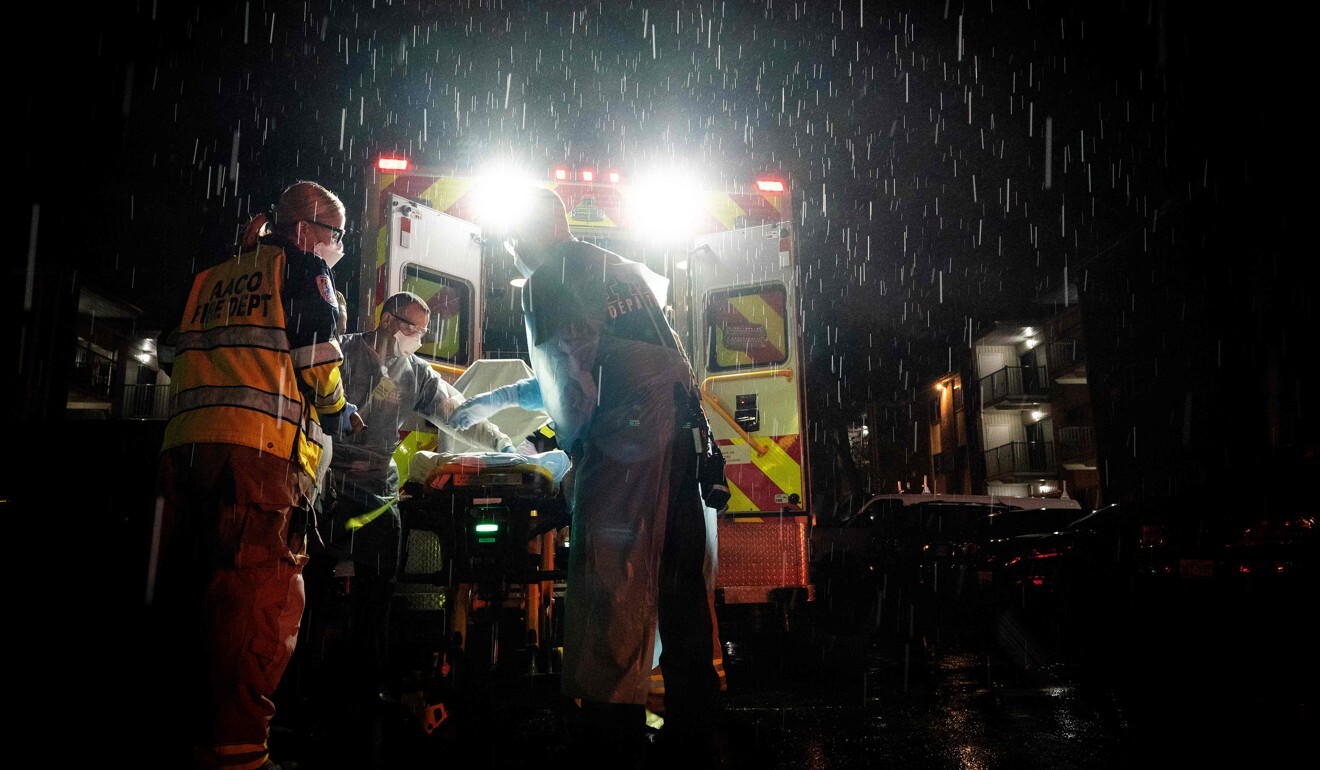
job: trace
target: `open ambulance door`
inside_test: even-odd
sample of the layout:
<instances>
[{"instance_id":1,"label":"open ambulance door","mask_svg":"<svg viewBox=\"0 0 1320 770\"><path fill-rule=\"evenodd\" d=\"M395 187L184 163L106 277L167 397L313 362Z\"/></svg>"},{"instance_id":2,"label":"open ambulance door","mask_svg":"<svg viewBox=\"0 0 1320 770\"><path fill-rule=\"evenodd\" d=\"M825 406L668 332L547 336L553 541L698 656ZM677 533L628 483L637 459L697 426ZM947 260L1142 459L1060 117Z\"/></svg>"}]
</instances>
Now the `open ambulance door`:
<instances>
[{"instance_id":1,"label":"open ambulance door","mask_svg":"<svg viewBox=\"0 0 1320 770\"><path fill-rule=\"evenodd\" d=\"M470 362L476 359L481 348L482 286L482 245L479 226L398 196L391 196L390 204L388 257L386 263L385 290L376 299L374 314L378 318L380 303L391 294L404 289L420 295L430 307L431 319L419 355L457 371L441 370L451 382Z\"/></svg>"},{"instance_id":2,"label":"open ambulance door","mask_svg":"<svg viewBox=\"0 0 1320 770\"><path fill-rule=\"evenodd\" d=\"M714 435L726 459L726 474L732 495L727 514L720 519L718 585L725 603L762 602L774 589L807 587L807 460L804 430L797 278L790 225L785 222L699 235L687 260L694 320L691 354Z\"/></svg>"},{"instance_id":3,"label":"open ambulance door","mask_svg":"<svg viewBox=\"0 0 1320 770\"><path fill-rule=\"evenodd\" d=\"M417 354L428 360L451 385L481 353L481 321L483 309L482 258L483 249L479 226L402 197L391 194L388 206L388 219L379 237L389 238L383 252L386 256L378 276L377 294L372 305L372 319L378 319L382 302L392 294L404 290L419 294L431 309L430 323ZM433 426L419 418L414 418L402 428L408 432L395 455L402 478L407 478L409 457L418 450L436 451L440 446Z\"/></svg>"}]
</instances>

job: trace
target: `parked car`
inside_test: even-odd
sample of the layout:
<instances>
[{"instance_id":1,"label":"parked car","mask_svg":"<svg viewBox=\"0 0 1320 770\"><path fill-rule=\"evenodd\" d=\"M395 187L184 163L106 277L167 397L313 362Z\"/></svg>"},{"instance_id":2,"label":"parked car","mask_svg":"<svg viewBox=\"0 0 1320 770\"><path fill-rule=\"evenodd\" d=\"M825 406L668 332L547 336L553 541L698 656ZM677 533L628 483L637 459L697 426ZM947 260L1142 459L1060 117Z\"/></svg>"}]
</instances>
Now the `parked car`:
<instances>
[{"instance_id":1,"label":"parked car","mask_svg":"<svg viewBox=\"0 0 1320 770\"><path fill-rule=\"evenodd\" d=\"M997 582L997 572L1033 534L1059 532L1084 513L1078 501L1065 498L1039 498L986 495L886 494L872 496L857 512L838 525L812 528L812 565L826 580L815 579L816 586L852 574L920 586L930 592L963 593L989 588Z\"/></svg>"},{"instance_id":2,"label":"parked car","mask_svg":"<svg viewBox=\"0 0 1320 770\"><path fill-rule=\"evenodd\" d=\"M1067 595L1074 608L1111 608L1136 604L1152 606L1200 595L1271 591L1287 582L1315 578L1316 543L1316 514L1233 504L1215 505L1163 498L1106 506L1086 514L1059 531L1016 538L999 548L1003 584Z\"/></svg>"},{"instance_id":3,"label":"parked car","mask_svg":"<svg viewBox=\"0 0 1320 770\"><path fill-rule=\"evenodd\" d=\"M1151 498L1102 508L1081 517L1061 531L1022 539L1017 559L1002 568L1003 581L1027 598L1028 618L1055 647L1103 676L1140 678L1154 672L1204 665L1246 670L1276 656L1293 657L1310 647L1301 641L1271 643L1268 639L1301 640L1313 638L1306 619L1316 591L1316 515L1291 506L1271 507L1262 503Z\"/></svg>"}]
</instances>

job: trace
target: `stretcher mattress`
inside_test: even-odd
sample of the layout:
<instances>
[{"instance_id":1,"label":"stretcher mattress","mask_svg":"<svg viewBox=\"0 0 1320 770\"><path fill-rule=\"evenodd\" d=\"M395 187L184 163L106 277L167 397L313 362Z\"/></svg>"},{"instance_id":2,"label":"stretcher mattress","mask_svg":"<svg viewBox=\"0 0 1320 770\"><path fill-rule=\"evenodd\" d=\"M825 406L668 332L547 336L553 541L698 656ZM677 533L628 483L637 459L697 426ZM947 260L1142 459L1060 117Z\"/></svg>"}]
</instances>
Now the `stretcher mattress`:
<instances>
[{"instance_id":1,"label":"stretcher mattress","mask_svg":"<svg viewBox=\"0 0 1320 770\"><path fill-rule=\"evenodd\" d=\"M515 453L482 452L454 454L442 452L418 451L409 463L409 479L431 490L447 492L468 492L518 498L554 496L558 492L559 483L568 467L568 457L559 449L537 455L523 455Z\"/></svg>"}]
</instances>

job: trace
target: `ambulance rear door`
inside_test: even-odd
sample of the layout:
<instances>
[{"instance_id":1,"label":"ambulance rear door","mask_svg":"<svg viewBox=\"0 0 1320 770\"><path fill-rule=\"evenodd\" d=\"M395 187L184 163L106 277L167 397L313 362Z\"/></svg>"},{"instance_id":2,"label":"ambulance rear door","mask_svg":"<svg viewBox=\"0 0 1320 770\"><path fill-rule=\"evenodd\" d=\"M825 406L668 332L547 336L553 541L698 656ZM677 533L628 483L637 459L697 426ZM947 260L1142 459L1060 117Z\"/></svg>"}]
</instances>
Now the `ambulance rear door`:
<instances>
[{"instance_id":1,"label":"ambulance rear door","mask_svg":"<svg viewBox=\"0 0 1320 770\"><path fill-rule=\"evenodd\" d=\"M807 509L806 468L797 305L797 287L790 227L785 221L699 235L687 262L695 314L692 357L714 434L726 458L726 472L732 492L729 514L741 515L801 513Z\"/></svg>"},{"instance_id":2,"label":"ambulance rear door","mask_svg":"<svg viewBox=\"0 0 1320 770\"><path fill-rule=\"evenodd\" d=\"M429 360L445 365L441 370L451 382L465 367L481 355L481 322L484 299L482 289L482 243L479 227L474 223L451 216L419 203L397 196L391 196L389 231L390 239L386 296L404 289L420 295L431 310L430 324L418 354Z\"/></svg>"},{"instance_id":3,"label":"ambulance rear door","mask_svg":"<svg viewBox=\"0 0 1320 770\"><path fill-rule=\"evenodd\" d=\"M479 226L394 194L389 201L388 243L384 295L377 299L376 318L381 301L402 289L420 295L430 309L430 321L418 354L429 361L445 380L452 384L481 353L481 321L484 302L482 280L482 243ZM438 435L431 423L412 415L403 426L404 437L394 456L403 479L408 479L409 459L417 451L469 451L470 447L452 446L452 437Z\"/></svg>"}]
</instances>

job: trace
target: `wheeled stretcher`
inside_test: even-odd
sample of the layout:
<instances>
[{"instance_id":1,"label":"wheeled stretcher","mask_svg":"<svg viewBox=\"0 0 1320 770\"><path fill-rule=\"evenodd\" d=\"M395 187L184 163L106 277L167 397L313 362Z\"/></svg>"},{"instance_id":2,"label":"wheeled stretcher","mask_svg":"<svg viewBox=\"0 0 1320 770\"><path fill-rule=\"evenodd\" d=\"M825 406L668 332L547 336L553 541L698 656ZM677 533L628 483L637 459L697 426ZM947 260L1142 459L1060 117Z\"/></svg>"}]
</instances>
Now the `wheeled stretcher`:
<instances>
[{"instance_id":1,"label":"wheeled stretcher","mask_svg":"<svg viewBox=\"0 0 1320 770\"><path fill-rule=\"evenodd\" d=\"M543 454L418 452L412 459L399 503L404 531L402 565L396 591L396 614L393 621L395 651L429 672L412 705L428 733L445 721L445 690L456 688L454 667L459 659L467 682L502 671L520 674L548 673L557 667L556 650L561 646L556 606L562 606L569 517L559 481L567 467L567 456L558 450Z\"/></svg>"},{"instance_id":2,"label":"wheeled stretcher","mask_svg":"<svg viewBox=\"0 0 1320 770\"><path fill-rule=\"evenodd\" d=\"M568 462L561 452L530 456L508 453L456 454L421 452L411 462L410 477L399 500L405 533L404 576L400 582L413 583L417 579L443 586L494 581L520 583L547 568L538 560L527 560L527 543L568 526L568 512L557 479Z\"/></svg>"}]
</instances>

